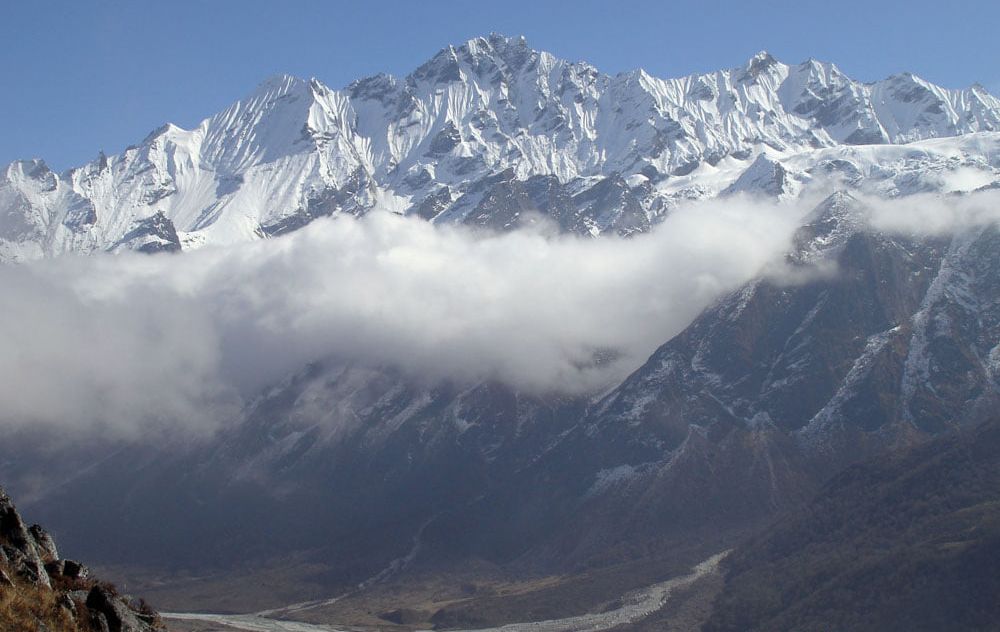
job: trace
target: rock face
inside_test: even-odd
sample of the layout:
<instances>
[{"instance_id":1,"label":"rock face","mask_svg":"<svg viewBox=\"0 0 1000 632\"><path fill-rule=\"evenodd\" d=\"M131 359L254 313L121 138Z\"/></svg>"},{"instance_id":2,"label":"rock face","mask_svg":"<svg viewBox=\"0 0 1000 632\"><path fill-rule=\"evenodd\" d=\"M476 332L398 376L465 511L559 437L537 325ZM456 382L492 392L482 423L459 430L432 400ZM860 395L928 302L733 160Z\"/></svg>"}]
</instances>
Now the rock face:
<instances>
[{"instance_id":1,"label":"rock face","mask_svg":"<svg viewBox=\"0 0 1000 632\"><path fill-rule=\"evenodd\" d=\"M51 536L37 524L27 528L8 495L0 488L0 600L28 602L29 607L0 609L0 627L6 630L49 629L89 631L95 629L113 632L153 632L163 629L155 612L146 608L136 609L110 585L88 580L87 568L73 560L59 559L55 543Z\"/></svg>"},{"instance_id":2,"label":"rock face","mask_svg":"<svg viewBox=\"0 0 1000 632\"><path fill-rule=\"evenodd\" d=\"M143 632L148 630L155 629L158 619L154 613L149 611L143 612L138 611L132 607L112 589L101 585L94 585L88 593L85 604L100 627L106 626L110 632Z\"/></svg>"},{"instance_id":3,"label":"rock face","mask_svg":"<svg viewBox=\"0 0 1000 632\"><path fill-rule=\"evenodd\" d=\"M55 547L50 536L37 525L27 528L7 494L0 489L0 560L7 564L14 573L28 581L46 586L50 586L50 578L45 569L45 563L55 561Z\"/></svg>"},{"instance_id":4,"label":"rock face","mask_svg":"<svg viewBox=\"0 0 1000 632\"><path fill-rule=\"evenodd\" d=\"M177 252L181 251L181 244L173 224L160 210L151 217L137 221L133 227L111 248L112 251L127 250L133 250L149 254L161 252Z\"/></svg>"}]
</instances>

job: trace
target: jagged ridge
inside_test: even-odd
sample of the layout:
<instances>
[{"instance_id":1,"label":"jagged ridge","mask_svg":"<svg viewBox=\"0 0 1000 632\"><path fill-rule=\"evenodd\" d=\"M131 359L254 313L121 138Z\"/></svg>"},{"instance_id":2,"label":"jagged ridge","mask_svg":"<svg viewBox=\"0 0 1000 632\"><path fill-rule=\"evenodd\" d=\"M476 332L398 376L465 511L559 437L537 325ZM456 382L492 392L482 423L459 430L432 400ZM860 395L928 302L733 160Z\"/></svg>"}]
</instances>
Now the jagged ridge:
<instances>
[{"instance_id":1,"label":"jagged ridge","mask_svg":"<svg viewBox=\"0 0 1000 632\"><path fill-rule=\"evenodd\" d=\"M787 155L843 145L901 143L1000 129L1000 101L982 89L946 90L907 73L868 85L848 78L835 65L811 60L792 67L762 52L738 68L674 79L657 79L640 70L609 77L583 62L569 62L529 48L524 39L491 35L446 48L402 80L379 74L334 91L318 81L279 75L264 82L250 95L189 131L167 124L136 146L57 175L39 161L14 162L3 169L0 185L0 259L23 260L70 251L90 252L119 246L149 218L161 212L184 247L249 240L292 230L320 216L338 213L360 214L377 207L449 222L468 221L509 228L524 209L553 213L565 229L586 233L641 231L680 199L714 194L733 181L762 151ZM734 172L721 183L683 186L683 177L703 165ZM497 224L498 211L511 216Z\"/></svg>"}]
</instances>

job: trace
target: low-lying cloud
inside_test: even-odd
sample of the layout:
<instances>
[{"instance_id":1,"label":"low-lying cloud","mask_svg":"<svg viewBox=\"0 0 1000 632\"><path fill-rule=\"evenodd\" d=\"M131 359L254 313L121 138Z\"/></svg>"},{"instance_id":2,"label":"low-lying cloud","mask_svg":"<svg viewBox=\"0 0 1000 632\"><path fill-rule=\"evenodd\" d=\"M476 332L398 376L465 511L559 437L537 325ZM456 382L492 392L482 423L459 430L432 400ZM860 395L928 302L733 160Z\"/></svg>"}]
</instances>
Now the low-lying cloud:
<instances>
[{"instance_id":1,"label":"low-lying cloud","mask_svg":"<svg viewBox=\"0 0 1000 632\"><path fill-rule=\"evenodd\" d=\"M61 258L27 265L0 267L0 287L6 306L0 313L0 326L7 339L0 363L0 411L6 424L100 427L120 434L162 425L210 428L235 412L243 401L311 362L331 358L375 366L388 365L425 380L499 380L522 390L582 392L599 388L633 368L722 293L752 277L786 248L797 220L795 208L720 201L678 210L652 233L631 239L555 236L541 229L487 235L378 212L361 219L320 220L284 238L171 256L129 255ZM594 362L595 354L614 357L614 361Z\"/></svg>"},{"instance_id":2,"label":"low-lying cloud","mask_svg":"<svg viewBox=\"0 0 1000 632\"><path fill-rule=\"evenodd\" d=\"M361 219L322 219L284 238L170 256L127 255L61 258L27 265L0 267L0 328L6 337L0 363L0 424L9 427L99 428L116 436L134 436L152 428L208 431L237 416L243 402L313 361L331 360L392 367L421 380L497 380L529 392L593 392L623 377L719 296L767 270L773 273L803 215L803 207L729 199L680 208L649 234L627 239L556 236L540 228L487 235L378 212ZM879 209L880 222L905 224L891 212Z\"/></svg>"},{"instance_id":3,"label":"low-lying cloud","mask_svg":"<svg viewBox=\"0 0 1000 632\"><path fill-rule=\"evenodd\" d=\"M895 199L864 198L870 225L876 230L894 233L934 236L940 236L1000 223L1000 190L985 190L979 193L959 195L921 194Z\"/></svg>"}]
</instances>

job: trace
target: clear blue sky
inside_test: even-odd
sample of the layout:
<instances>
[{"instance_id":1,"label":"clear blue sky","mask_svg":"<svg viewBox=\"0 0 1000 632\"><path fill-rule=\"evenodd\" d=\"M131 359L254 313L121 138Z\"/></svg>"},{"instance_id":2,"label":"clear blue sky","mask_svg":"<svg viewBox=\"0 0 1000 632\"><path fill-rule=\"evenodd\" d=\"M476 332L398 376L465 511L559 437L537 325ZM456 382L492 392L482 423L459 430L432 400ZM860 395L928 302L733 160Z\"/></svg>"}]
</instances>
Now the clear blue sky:
<instances>
[{"instance_id":1,"label":"clear blue sky","mask_svg":"<svg viewBox=\"0 0 1000 632\"><path fill-rule=\"evenodd\" d=\"M811 57L834 62L855 78L871 81L905 69L947 87L965 87L976 81L1000 95L1000 2L993 0L829 1L591 1L503 0L471 2L436 0L380 1L214 0L59 1L6 3L0 24L0 165L16 158L42 157L59 170L91 160L101 148L111 154L141 140L149 131L168 121L188 128L252 90L264 77L281 72L316 77L334 88L379 71L403 76L444 46L494 31L527 37L530 45L572 60L586 60L609 74L640 67L657 76L668 77L738 65L761 48L792 64Z\"/></svg>"}]
</instances>

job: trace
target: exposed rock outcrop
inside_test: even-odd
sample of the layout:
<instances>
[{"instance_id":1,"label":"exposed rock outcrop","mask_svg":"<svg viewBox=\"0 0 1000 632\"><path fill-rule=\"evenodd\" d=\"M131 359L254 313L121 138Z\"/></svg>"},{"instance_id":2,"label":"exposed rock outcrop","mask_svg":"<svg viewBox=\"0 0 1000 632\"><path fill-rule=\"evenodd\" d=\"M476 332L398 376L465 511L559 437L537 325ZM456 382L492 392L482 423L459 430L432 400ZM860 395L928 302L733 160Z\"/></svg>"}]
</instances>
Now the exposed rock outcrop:
<instances>
[{"instance_id":1,"label":"exposed rock outcrop","mask_svg":"<svg viewBox=\"0 0 1000 632\"><path fill-rule=\"evenodd\" d=\"M163 629L157 614L143 602L133 606L130 597L119 595L111 584L90 579L88 569L77 561L59 558L57 546L51 535L38 525L27 526L7 494L0 487L0 630L98 630L110 632L152 632Z\"/></svg>"}]
</instances>

